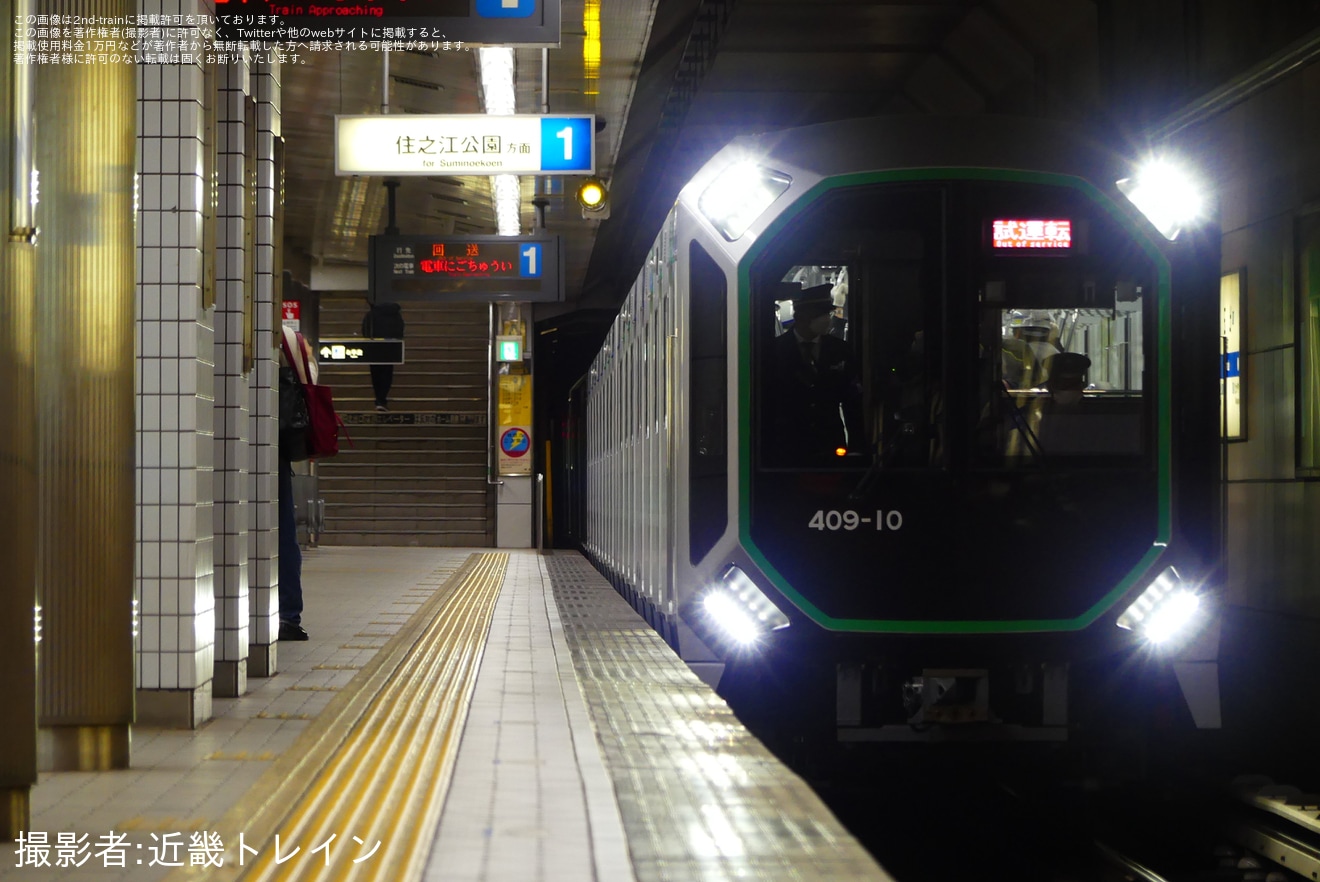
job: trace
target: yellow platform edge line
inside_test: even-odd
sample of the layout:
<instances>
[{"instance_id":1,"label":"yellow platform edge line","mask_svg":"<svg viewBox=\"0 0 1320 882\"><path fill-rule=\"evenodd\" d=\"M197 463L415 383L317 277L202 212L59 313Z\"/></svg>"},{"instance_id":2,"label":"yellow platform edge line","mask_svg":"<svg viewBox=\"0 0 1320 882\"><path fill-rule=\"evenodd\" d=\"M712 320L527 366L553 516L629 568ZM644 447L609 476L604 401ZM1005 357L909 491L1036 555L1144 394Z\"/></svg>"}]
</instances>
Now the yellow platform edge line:
<instances>
[{"instance_id":1,"label":"yellow platform edge line","mask_svg":"<svg viewBox=\"0 0 1320 882\"><path fill-rule=\"evenodd\" d=\"M443 718L443 724L432 729L427 744L427 755L434 758L436 774L429 776L416 776L407 782L405 792L396 795L404 809L403 816L418 818L418 824L403 827L404 837L395 853L397 857L390 866L383 864L372 878L380 880L397 879L415 882L423 877L429 855L429 845L438 824L454 768L471 701L498 595L497 591L481 597L482 611L481 617L487 625L466 643L471 649L466 658L468 674L464 679L462 693L453 695L454 710ZM387 814L380 820L389 820L391 826L398 828L397 823ZM376 811L384 812L387 805L381 804ZM479 617L473 614L472 619L475 623Z\"/></svg>"},{"instance_id":2,"label":"yellow platform edge line","mask_svg":"<svg viewBox=\"0 0 1320 882\"><path fill-rule=\"evenodd\" d=\"M245 794L210 830L218 833L224 846L223 867L180 866L165 877L164 882L232 882L251 869L264 853L273 854L275 833L341 749L349 733L359 724L372 705L397 677L418 643L435 624L447 620L446 607L469 581L494 582L493 591L497 596L507 564L508 554L474 553L440 585L408 622L393 635ZM323 862L320 855L308 856L307 849L320 843L309 843L290 863L297 862L308 878L322 879ZM346 844L357 848L349 832L335 842L337 853L344 857ZM249 849L258 849L257 857L248 852L239 866L239 833ZM499 579L490 572L497 565ZM490 621L480 632L485 637ZM362 867L374 858L355 866Z\"/></svg>"},{"instance_id":3,"label":"yellow platform edge line","mask_svg":"<svg viewBox=\"0 0 1320 882\"><path fill-rule=\"evenodd\" d=\"M359 878L405 879L401 867L408 864L419 844L399 830L413 830L427 812L426 804L409 805L409 793L429 790L428 784L437 779L447 780L456 753L436 751L437 733L464 724L481 652L504 571L502 564L468 581L453 594L405 664L350 735L342 750L281 826L280 833L285 853L296 843L320 844L334 836L348 849L348 857L328 864L318 856L316 880ZM258 859L244 880L290 880L302 878L308 868L291 862L272 867L273 852ZM379 840L382 848L367 861L355 866L349 858L367 851ZM361 847L352 841L353 835L365 841Z\"/></svg>"},{"instance_id":4,"label":"yellow platform edge line","mask_svg":"<svg viewBox=\"0 0 1320 882\"><path fill-rule=\"evenodd\" d=\"M447 773L455 758L428 749L434 733L466 721L467 698L475 684L477 669L473 661L479 655L502 581L507 555L486 555L435 615L400 668L349 734L326 769L280 826L286 853L297 843L306 848L335 839L343 846L328 864L321 855L304 862L275 863L274 850L261 853L242 878L254 882L314 878L318 880L380 878L405 882L399 867L410 862L409 848L418 846L399 832L419 822L423 807L407 813L397 799L398 791ZM357 865L351 859L372 849L379 840L379 851Z\"/></svg>"}]
</instances>

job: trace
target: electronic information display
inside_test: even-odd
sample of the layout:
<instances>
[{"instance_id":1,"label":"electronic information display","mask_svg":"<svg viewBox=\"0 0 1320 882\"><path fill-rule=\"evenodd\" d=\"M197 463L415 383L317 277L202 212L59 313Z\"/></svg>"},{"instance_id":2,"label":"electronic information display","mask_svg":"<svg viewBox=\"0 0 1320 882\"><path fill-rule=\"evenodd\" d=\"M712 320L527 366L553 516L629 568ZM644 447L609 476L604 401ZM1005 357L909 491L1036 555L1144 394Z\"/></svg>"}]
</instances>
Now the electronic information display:
<instances>
[{"instance_id":1,"label":"electronic information display","mask_svg":"<svg viewBox=\"0 0 1320 882\"><path fill-rule=\"evenodd\" d=\"M269 42L343 41L348 42L428 43L456 49L486 45L557 48L560 44L561 0L216 0L217 38L228 41Z\"/></svg>"},{"instance_id":2,"label":"electronic information display","mask_svg":"<svg viewBox=\"0 0 1320 882\"><path fill-rule=\"evenodd\" d=\"M1071 219L995 219L992 223L992 244L995 249L1031 249L1035 248L1058 249L1071 249L1073 234Z\"/></svg>"},{"instance_id":3,"label":"electronic information display","mask_svg":"<svg viewBox=\"0 0 1320 882\"><path fill-rule=\"evenodd\" d=\"M384 301L424 300L454 302L512 301L517 302L554 302L563 300L561 245L559 236L441 236L371 236L369 271L374 299Z\"/></svg>"}]
</instances>

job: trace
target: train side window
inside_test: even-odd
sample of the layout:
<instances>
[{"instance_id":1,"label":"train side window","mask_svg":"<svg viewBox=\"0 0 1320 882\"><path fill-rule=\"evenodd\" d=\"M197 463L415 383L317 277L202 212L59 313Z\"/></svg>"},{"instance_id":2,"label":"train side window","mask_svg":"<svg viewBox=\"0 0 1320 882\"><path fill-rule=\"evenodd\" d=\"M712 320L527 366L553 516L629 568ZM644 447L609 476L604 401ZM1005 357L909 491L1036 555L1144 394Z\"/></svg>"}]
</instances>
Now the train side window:
<instances>
[{"instance_id":1,"label":"train side window","mask_svg":"<svg viewBox=\"0 0 1320 882\"><path fill-rule=\"evenodd\" d=\"M689 483L688 494L690 537L690 560L694 566L707 555L727 527L727 454L728 434L727 411L727 283L724 271L697 242L692 242L689 254L689 400L691 407L689 423Z\"/></svg>"}]
</instances>

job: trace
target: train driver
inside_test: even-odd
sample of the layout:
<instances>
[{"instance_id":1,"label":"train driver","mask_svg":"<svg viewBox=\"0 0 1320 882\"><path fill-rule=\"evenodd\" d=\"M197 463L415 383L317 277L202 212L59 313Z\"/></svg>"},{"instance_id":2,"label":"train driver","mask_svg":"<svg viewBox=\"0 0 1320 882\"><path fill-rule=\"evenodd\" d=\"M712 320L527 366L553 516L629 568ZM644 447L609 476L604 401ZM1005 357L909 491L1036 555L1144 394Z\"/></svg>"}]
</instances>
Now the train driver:
<instances>
[{"instance_id":1,"label":"train driver","mask_svg":"<svg viewBox=\"0 0 1320 882\"><path fill-rule=\"evenodd\" d=\"M785 464L804 464L863 452L863 440L860 387L851 347L843 340L830 334L834 308L830 283L803 289L792 298L794 319L791 329L772 341L773 380L768 442L771 450L778 451Z\"/></svg>"},{"instance_id":2,"label":"train driver","mask_svg":"<svg viewBox=\"0 0 1320 882\"><path fill-rule=\"evenodd\" d=\"M1063 406L1070 406L1081 402L1086 385L1086 375L1091 365L1091 361L1086 355L1072 352L1061 352L1045 360L1044 367L1048 374L1044 385L1056 403Z\"/></svg>"}]
</instances>

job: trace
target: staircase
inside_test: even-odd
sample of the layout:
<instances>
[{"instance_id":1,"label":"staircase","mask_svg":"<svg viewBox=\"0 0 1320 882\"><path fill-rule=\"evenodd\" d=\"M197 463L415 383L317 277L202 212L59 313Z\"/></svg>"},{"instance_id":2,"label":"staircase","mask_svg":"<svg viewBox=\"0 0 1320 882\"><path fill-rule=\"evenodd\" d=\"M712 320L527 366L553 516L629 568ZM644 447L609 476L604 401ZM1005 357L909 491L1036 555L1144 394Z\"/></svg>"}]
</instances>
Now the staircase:
<instances>
[{"instance_id":1,"label":"staircase","mask_svg":"<svg viewBox=\"0 0 1320 882\"><path fill-rule=\"evenodd\" d=\"M342 437L338 456L317 463L320 496L325 502L325 525L317 540L326 545L493 547L495 539L495 507L493 486L488 484L488 306L484 304L436 304L404 302L405 364L396 365L386 413L376 413L368 366L321 366L320 380L333 388L336 409L347 425L352 444ZM339 298L321 295L319 329L321 339L358 337L366 306L361 294Z\"/></svg>"}]
</instances>

